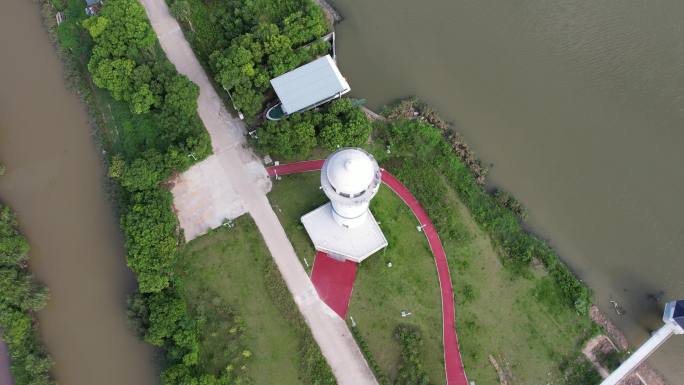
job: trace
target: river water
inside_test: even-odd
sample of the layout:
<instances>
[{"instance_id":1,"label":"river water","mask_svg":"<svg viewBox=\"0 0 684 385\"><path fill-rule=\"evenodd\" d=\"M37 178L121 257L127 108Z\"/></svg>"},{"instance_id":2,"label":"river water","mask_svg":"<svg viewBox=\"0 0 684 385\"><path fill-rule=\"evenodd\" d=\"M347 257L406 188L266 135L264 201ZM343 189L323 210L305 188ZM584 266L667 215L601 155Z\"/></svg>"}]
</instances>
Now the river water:
<instances>
[{"instance_id":1,"label":"river water","mask_svg":"<svg viewBox=\"0 0 684 385\"><path fill-rule=\"evenodd\" d=\"M345 20L336 27L340 67L351 84L353 96L365 98L373 109L401 97L416 95L438 109L459 130L487 164L493 164L489 183L509 190L530 210L529 227L550 241L566 261L593 289L598 306L625 331L632 345L640 343L660 324L661 309L652 296L668 300L684 298L684 223L684 180L682 176L684 131L684 2L675 0L651 1L473 0L333 0ZM651 360L675 385L684 375L684 338L674 337ZM628 313L617 315L610 301L618 301Z\"/></svg>"},{"instance_id":2,"label":"river water","mask_svg":"<svg viewBox=\"0 0 684 385\"><path fill-rule=\"evenodd\" d=\"M30 267L38 280L50 287L51 297L47 307L38 313L41 336L55 361L54 376L62 385L149 385L157 383L153 352L148 346L138 340L128 328L125 315L126 297L134 289L135 281L125 264L123 244L117 222L105 193L101 161L93 142L83 106L73 93L65 89L61 66L42 26L38 4L25 0L5 0L0 15L0 161L7 166L7 174L0 178L0 199L16 211L23 231L32 246Z\"/></svg>"}]
</instances>

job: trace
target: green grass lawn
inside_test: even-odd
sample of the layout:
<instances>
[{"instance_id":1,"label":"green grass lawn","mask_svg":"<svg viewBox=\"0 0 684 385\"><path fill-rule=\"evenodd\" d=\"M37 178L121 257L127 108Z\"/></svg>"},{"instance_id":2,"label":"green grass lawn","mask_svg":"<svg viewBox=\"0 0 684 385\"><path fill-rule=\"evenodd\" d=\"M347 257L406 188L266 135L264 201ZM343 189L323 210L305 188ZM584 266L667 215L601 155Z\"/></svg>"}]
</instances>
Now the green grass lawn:
<instances>
[{"instance_id":1,"label":"green grass lawn","mask_svg":"<svg viewBox=\"0 0 684 385\"><path fill-rule=\"evenodd\" d=\"M328 201L323 192L319 189L320 183L320 172L311 172L309 173L283 176L281 180L274 182L272 191L269 195L269 199L295 250L300 260L306 259L309 265L305 267L308 273L315 256L315 250L300 221L302 215L318 207Z\"/></svg>"},{"instance_id":2,"label":"green grass lawn","mask_svg":"<svg viewBox=\"0 0 684 385\"><path fill-rule=\"evenodd\" d=\"M394 378L400 358L399 343L393 339L393 331L399 323L413 324L419 328L423 336L422 355L426 371L435 384L444 383L441 321L439 287L435 265L424 236L416 230L416 220L410 211L396 195L383 186L372 204L372 209L389 243L388 249L375 254L360 265L348 314L353 317L371 352L386 374ZM281 180L274 183L274 187L269 197L299 256L307 256L310 264L315 251L299 220L302 215L324 203L327 199L318 188L320 175L317 171L305 174L284 176ZM402 310L409 310L414 315L404 318L400 315ZM392 268L387 267L387 262L392 262Z\"/></svg>"},{"instance_id":3,"label":"green grass lawn","mask_svg":"<svg viewBox=\"0 0 684 385\"><path fill-rule=\"evenodd\" d=\"M456 293L456 311L459 340L467 375L479 383L488 384L498 384L498 376L487 358L491 354L510 377L510 384L562 384L559 366L565 359L573 359L577 354L580 344L591 331L591 324L587 318L579 316L571 309L558 301L557 287L540 267L524 277L505 268L487 236L477 225L454 193L449 200L463 228L465 235L462 240L442 239L445 248Z\"/></svg>"},{"instance_id":4,"label":"green grass lawn","mask_svg":"<svg viewBox=\"0 0 684 385\"><path fill-rule=\"evenodd\" d=\"M201 365L211 373L226 367L226 359L236 347L235 335L242 335L239 345L253 353L248 371L255 384L323 384L317 376L330 377L329 371L278 272L255 225L249 215L236 219L234 228L220 228L187 244L184 248L177 267L177 274L183 275L183 294L193 313L203 315L205 322L203 329L200 355Z\"/></svg>"},{"instance_id":5,"label":"green grass lawn","mask_svg":"<svg viewBox=\"0 0 684 385\"><path fill-rule=\"evenodd\" d=\"M459 340L467 375L479 384L498 384L498 376L488 358L491 354L507 373L511 384L561 384L559 364L576 356L580 344L591 330L590 322L559 302L557 288L542 269L533 269L527 274L516 274L505 268L486 234L482 232L453 191L449 190L448 202L458 230L455 236L443 240L456 293L456 310ZM424 367L434 384L444 383L441 332L441 309L436 269L423 234L416 231L416 220L406 206L387 187L382 187L371 207L390 244L385 252L379 252L362 263L359 269L349 312L383 371L393 380L399 361L399 345L392 337L395 326L402 322L417 325L423 334L422 358ZM275 182L269 197L300 258L307 257L310 264L315 252L299 220L301 215L327 201L319 188L319 172L286 176ZM407 318L400 318L401 309L410 311L414 314ZM393 268L386 267L391 260Z\"/></svg>"}]
</instances>

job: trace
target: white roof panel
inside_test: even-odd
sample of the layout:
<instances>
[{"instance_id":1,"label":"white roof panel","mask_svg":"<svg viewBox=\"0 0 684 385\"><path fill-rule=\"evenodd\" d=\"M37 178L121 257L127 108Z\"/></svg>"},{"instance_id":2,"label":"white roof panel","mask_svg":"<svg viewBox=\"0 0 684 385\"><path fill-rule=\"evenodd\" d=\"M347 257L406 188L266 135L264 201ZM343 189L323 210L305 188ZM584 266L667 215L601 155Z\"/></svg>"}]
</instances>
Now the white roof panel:
<instances>
[{"instance_id":1,"label":"white roof panel","mask_svg":"<svg viewBox=\"0 0 684 385\"><path fill-rule=\"evenodd\" d=\"M287 114L296 112L331 98L336 95L348 92L350 88L346 80L341 74L336 64L329 54L270 80L272 86L282 103L283 109Z\"/></svg>"}]
</instances>

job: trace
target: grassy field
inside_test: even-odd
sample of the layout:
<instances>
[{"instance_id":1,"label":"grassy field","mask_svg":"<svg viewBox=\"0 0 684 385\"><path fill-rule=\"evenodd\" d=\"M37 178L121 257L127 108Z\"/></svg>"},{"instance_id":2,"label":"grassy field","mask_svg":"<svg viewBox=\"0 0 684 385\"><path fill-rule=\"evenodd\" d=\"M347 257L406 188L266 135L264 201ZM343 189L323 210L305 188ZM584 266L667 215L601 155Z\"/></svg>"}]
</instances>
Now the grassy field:
<instances>
[{"instance_id":1,"label":"grassy field","mask_svg":"<svg viewBox=\"0 0 684 385\"><path fill-rule=\"evenodd\" d=\"M247 369L255 384L298 384L331 383L320 380L325 376L325 364L275 266L252 219L246 215L236 220L234 228L220 228L187 244L178 263L177 274L183 275L183 294L193 312L205 320L200 358L202 366L210 373L226 367L226 359L237 346L243 346L251 352L251 366ZM236 342L237 335L242 335L241 340Z\"/></svg>"},{"instance_id":2,"label":"grassy field","mask_svg":"<svg viewBox=\"0 0 684 385\"><path fill-rule=\"evenodd\" d=\"M423 335L422 355L425 368L432 381L437 384L444 382L439 289L435 266L424 236L416 230L416 220L406 206L387 188L383 186L373 204L373 212L389 242L388 248L365 261L359 267L349 312L356 322L373 355L385 373L394 379L400 357L399 345L392 335L398 324L405 323L417 326ZM270 198L300 258L305 255L310 263L315 250L299 221L300 216L326 201L325 196L318 190L320 173L312 173L286 176L274 184ZM413 315L405 319L400 314L402 310L412 311ZM387 265L388 261L393 263L391 269Z\"/></svg>"},{"instance_id":3,"label":"grassy field","mask_svg":"<svg viewBox=\"0 0 684 385\"><path fill-rule=\"evenodd\" d=\"M456 234L443 240L456 292L456 308L459 339L467 375L480 384L498 384L498 375L489 360L490 354L507 374L510 384L562 384L560 365L564 360L575 358L580 344L591 330L589 321L558 301L557 288L542 268L533 269L527 274L514 273L502 265L500 258L489 239L476 224L453 190L449 190L448 204L457 228ZM422 358L425 368L434 384L444 383L441 335L441 310L435 266L423 235L415 230L416 220L405 205L384 186L372 204L372 209L390 244L387 250L371 257L360 266L349 310L371 351L385 373L392 379L398 368L399 344L391 338L395 326L401 322L417 325L423 334ZM319 172L287 176L276 182L269 197L300 257L306 256L310 262L315 252L299 221L300 216L327 200L318 188ZM413 311L413 317L400 318L400 310ZM393 268L386 267L391 260Z\"/></svg>"},{"instance_id":4,"label":"grassy field","mask_svg":"<svg viewBox=\"0 0 684 385\"><path fill-rule=\"evenodd\" d=\"M511 384L563 384L559 366L565 359L574 359L580 344L591 329L590 322L556 300L559 296L554 291L558 289L542 268L534 269L528 276L522 276L504 268L488 237L482 232L454 193L450 198L455 215L463 226L465 236L459 241L448 239L442 239L445 248L456 293L457 330L465 367L469 377L485 384L498 384L498 376L489 361L490 354L506 372Z\"/></svg>"}]
</instances>

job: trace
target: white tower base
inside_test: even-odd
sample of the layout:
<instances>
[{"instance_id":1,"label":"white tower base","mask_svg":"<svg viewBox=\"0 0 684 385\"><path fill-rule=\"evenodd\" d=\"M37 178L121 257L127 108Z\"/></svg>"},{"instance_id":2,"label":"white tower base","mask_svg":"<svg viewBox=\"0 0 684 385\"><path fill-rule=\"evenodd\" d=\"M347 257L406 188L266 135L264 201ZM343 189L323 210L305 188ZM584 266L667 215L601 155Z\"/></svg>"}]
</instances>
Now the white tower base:
<instances>
[{"instance_id":1,"label":"white tower base","mask_svg":"<svg viewBox=\"0 0 684 385\"><path fill-rule=\"evenodd\" d=\"M324 252L337 259L344 259L359 263L369 256L387 246L388 242L385 237L371 212L367 210L367 219L355 227L347 228L338 224L333 215L331 203L327 203L301 217L301 221L314 245L316 250Z\"/></svg>"}]
</instances>

